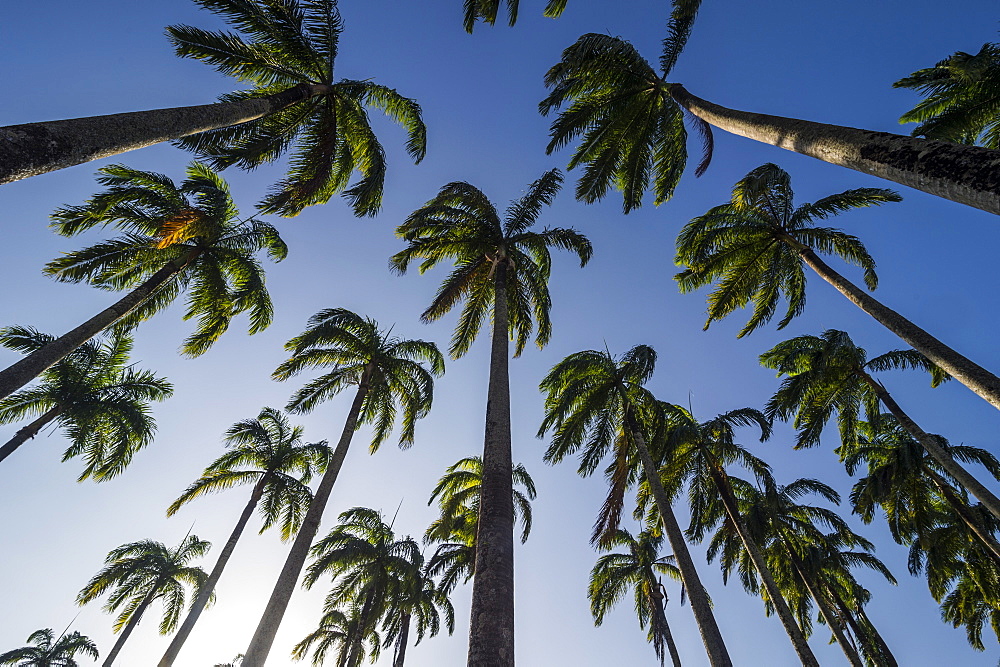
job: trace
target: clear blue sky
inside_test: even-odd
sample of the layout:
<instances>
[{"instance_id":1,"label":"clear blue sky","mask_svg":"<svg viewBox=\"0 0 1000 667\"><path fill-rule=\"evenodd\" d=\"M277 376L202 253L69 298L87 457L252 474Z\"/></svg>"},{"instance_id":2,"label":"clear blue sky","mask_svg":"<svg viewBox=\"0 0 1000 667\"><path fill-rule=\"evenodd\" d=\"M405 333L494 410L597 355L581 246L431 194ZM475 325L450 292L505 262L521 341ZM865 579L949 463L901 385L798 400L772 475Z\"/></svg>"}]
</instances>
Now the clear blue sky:
<instances>
[{"instance_id":1,"label":"clear blue sky","mask_svg":"<svg viewBox=\"0 0 1000 667\"><path fill-rule=\"evenodd\" d=\"M266 405L281 407L297 384L270 381L284 344L321 308L346 307L394 326L400 335L430 339L446 347L454 318L427 327L418 321L442 274L393 276L386 259L401 247L392 229L447 182L467 179L503 206L546 169L565 166L569 151L545 156L548 121L537 114L543 72L583 32L605 32L631 40L650 61L658 57L668 3L571 0L563 19L541 19L542 0L522 1L520 24L462 32L460 1L342 0L346 28L337 65L337 77L372 78L420 101L429 130L428 158L416 167L407 161L400 129L376 120L390 166L383 212L375 219L356 220L340 199L278 223L291 248L287 262L267 268L277 318L270 330L249 338L242 320L202 359L183 359L175 351L189 329L176 306L141 327L133 360L172 379L177 395L155 409L160 435L120 478L103 484L75 484L79 463L60 464L61 436L45 434L27 444L0 468L0 529L5 537L0 572L0 651L19 646L34 629L69 625L111 649L111 620L96 603L79 610L72 600L112 547L146 537L174 544L189 530L221 546L250 491L240 489L199 500L168 521L164 509L221 451L221 433ZM763 162L774 161L790 172L800 203L854 187L886 187L883 181L717 132L715 161L705 178L686 175L673 201L623 216L617 194L592 207L574 201L569 183L541 223L577 227L594 241L595 259L582 271L567 257L556 256L552 280L554 337L545 350L529 349L512 366L515 459L526 464L539 486L533 535L517 552L517 653L523 666L655 663L627 599L599 629L591 625L585 583L596 556L586 542L604 491L602 479L580 480L570 463L550 468L540 461L545 444L534 437L543 407L536 383L548 368L569 353L605 346L618 353L640 342L656 347L661 359L651 387L662 399L691 405L704 418L741 406L762 406L778 383L755 359L779 339L842 328L873 354L902 345L822 282L810 279L808 311L781 333L770 327L737 341L738 315L703 332L704 294L678 295L673 282L674 236L685 221L726 200L733 182ZM973 51L997 37L997 4L983 0L962 3L762 0L754 3L706 2L673 78L701 97L729 106L864 128L902 132L895 119L916 100L890 83L957 50ZM184 0L18 3L6 9L0 29L0 86L5 92L0 125L210 102L235 84L198 62L177 59L162 34L166 24L222 25ZM862 238L879 264L878 297L989 369L1000 370L994 262L1000 227L995 216L901 188L904 202L842 216L836 223ZM87 286L56 284L40 274L42 263L104 234L66 240L48 231L47 216L59 205L80 203L99 189L92 176L101 163L119 162L180 178L190 156L168 145L3 186L0 324L29 324L53 333L68 330L116 298ZM360 504L398 513L397 529L419 536L434 514L424 503L444 467L481 449L488 345L481 342L439 382L434 412L418 426L417 443L406 453L387 445L372 458L366 452L367 431L359 434L325 516L327 529L340 511ZM865 526L851 517L855 529L874 540L900 586L861 575L872 591L871 616L903 665L996 665L996 642L984 655L967 647L963 631L944 626L923 580L906 574L905 549L892 543L881 523ZM228 660L246 647L286 551L276 534L249 534L239 546L218 589L218 604L202 618L178 664L194 667ZM918 374L893 374L884 381L927 430L999 453L996 412L958 384L932 391ZM694 548L736 664L791 666L797 661L776 619L763 617L761 604L705 562ZM817 450L792 451L790 430L781 427L770 443L755 446L782 482L816 476L847 494L851 484L834 455L834 433ZM412 665L459 665L465 660L469 587L454 595L459 623L454 637L427 639L409 653ZM287 651L316 626L324 590L296 593L277 640L270 664L292 664ZM685 665L707 664L694 625L675 588L668 613ZM120 656L125 667L154 664L167 644L148 617ZM282 172L275 167L226 174L245 212ZM346 409L342 398L301 419L308 439L336 439ZM811 642L822 664L843 664L843 656L820 628ZM17 356L3 351L0 361L5 366Z\"/></svg>"}]
</instances>

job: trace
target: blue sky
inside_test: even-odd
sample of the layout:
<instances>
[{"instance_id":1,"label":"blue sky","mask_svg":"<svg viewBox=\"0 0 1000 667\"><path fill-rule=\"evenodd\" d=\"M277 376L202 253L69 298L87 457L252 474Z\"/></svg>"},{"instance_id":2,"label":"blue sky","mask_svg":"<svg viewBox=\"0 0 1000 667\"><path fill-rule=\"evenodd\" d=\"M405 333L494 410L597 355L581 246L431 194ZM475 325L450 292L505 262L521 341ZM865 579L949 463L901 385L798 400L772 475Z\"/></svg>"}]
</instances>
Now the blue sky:
<instances>
[{"instance_id":1,"label":"blue sky","mask_svg":"<svg viewBox=\"0 0 1000 667\"><path fill-rule=\"evenodd\" d=\"M291 250L287 261L268 267L268 284L277 307L274 326L251 338L240 320L208 354L191 361L175 353L189 328L178 305L139 328L134 360L175 383L176 396L156 408L158 438L121 477L103 484L76 484L79 463L58 463L64 442L49 432L26 445L0 469L0 529L7 538L0 570L0 651L17 646L37 627L75 628L111 649L111 619L95 604L77 609L72 599L114 546L147 537L175 545L188 530L221 546L250 491L206 497L167 520L164 509L219 453L225 428L267 406L281 407L297 384L272 382L268 375L284 357L282 346L321 308L345 307L392 325L396 334L448 343L454 318L425 326L417 320L444 274L392 276L386 259L401 247L392 229L450 180L469 180L503 207L546 169L565 166L569 151L545 156L548 122L536 112L545 71L582 32L604 32L629 39L650 60L657 58L666 18L665 2L619 3L573 0L558 21L541 18L542 0L524 0L518 25L462 31L460 1L343 0L345 25L336 76L374 79L420 101L428 128L428 157L417 167L407 161L400 129L375 118L390 163L383 211L374 219L357 220L340 199L277 223ZM584 270L567 256L555 256L552 283L554 334L550 345L511 362L515 459L527 465L539 487L533 535L517 552L517 653L521 665L654 664L627 600L596 630L586 603L586 577L596 558L586 539L604 491L602 479L579 479L571 462L550 468L540 461L546 443L535 439L543 402L536 385L548 368L569 353L605 346L617 354L641 342L656 347L660 361L651 388L662 399L691 406L703 419L736 407L761 407L778 385L772 373L757 366L756 356L784 338L840 327L874 355L902 345L822 282L810 279L807 312L779 333L771 325L739 341L740 313L704 332L704 293L679 295L673 283L674 236L685 221L726 200L734 182L765 161L789 170L800 203L855 187L893 187L879 180L717 131L715 163L701 180L686 174L673 201L623 216L617 194L591 207L572 200L573 175L540 224L576 227L592 240L596 254ZM771 0L752 3L706 3L673 77L698 96L731 107L904 134L895 119L916 100L912 92L891 89L892 82L957 50L972 51L997 38L996 3L969 0L947 13L938 2L814 3ZM166 24L222 25L186 0L149 3L97 0L89 3L19 3L6 9L0 32L0 87L6 91L0 125L210 102L236 85L199 62L176 59L162 33ZM861 237L878 263L881 282L876 296L987 368L1000 370L994 260L999 231L995 216L899 187L904 202L844 215L834 223ZM103 164L118 162L180 178L191 156L165 145L0 187L5 220L0 271L0 324L29 324L49 332L65 332L116 297L83 285L58 285L40 274L43 262L107 233L65 240L47 229L47 216L59 205L79 203L99 190L92 174ZM361 505L399 512L398 531L419 536L434 515L425 500L444 467L481 449L488 345L480 341L465 358L450 363L412 450L366 453L367 431L359 433L326 513L325 528L345 509ZM873 596L869 613L903 665L995 665L999 651L974 652L960 631L942 624L923 580L906 574L905 549L892 543L881 523L865 526L851 518L900 581L895 587L861 573ZM247 534L218 589L218 604L200 620L178 665L200 666L229 659L245 648L287 549L274 534ZM998 453L995 411L956 382L933 391L917 374L895 373L883 381L926 430ZM732 655L740 665L793 665L797 661L776 619L763 617L761 603L721 577L694 549ZM790 430L782 427L766 445L744 436L784 483L798 477L819 477L847 495L851 484L833 453L835 434L814 450L792 451ZM464 587L454 597L459 623L454 637L430 638L411 651L410 665L456 665L465 659L469 588ZM292 664L287 651L316 625L324 591L297 592L275 644L271 665ZM685 665L707 664L690 614L675 589L668 613ZM126 646L120 665L153 665L167 644L149 617ZM240 207L246 212L281 171L277 164L252 173L226 172ZM310 440L337 438L349 400L343 397L300 419ZM843 656L820 629L810 641L822 664L842 664ZM4 366L17 355L1 352Z\"/></svg>"}]
</instances>

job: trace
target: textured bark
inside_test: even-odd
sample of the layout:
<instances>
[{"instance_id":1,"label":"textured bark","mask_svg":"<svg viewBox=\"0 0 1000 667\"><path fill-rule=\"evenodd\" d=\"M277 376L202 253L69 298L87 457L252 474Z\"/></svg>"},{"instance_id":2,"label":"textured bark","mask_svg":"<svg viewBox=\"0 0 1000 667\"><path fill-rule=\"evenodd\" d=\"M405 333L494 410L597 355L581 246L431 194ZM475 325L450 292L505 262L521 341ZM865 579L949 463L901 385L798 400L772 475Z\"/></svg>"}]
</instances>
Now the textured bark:
<instances>
[{"instance_id":1,"label":"textured bark","mask_svg":"<svg viewBox=\"0 0 1000 667\"><path fill-rule=\"evenodd\" d=\"M668 622L666 618L664 601L665 595L654 588L649 598L651 607L651 622L655 622L662 632L672 663L673 667L682 667L677 648ZM650 567L647 572L647 576L651 580L655 579Z\"/></svg>"},{"instance_id":2,"label":"textured bark","mask_svg":"<svg viewBox=\"0 0 1000 667\"><path fill-rule=\"evenodd\" d=\"M152 601L156 591L155 585L138 606L123 629L118 639L102 664L102 667L110 667L120 652L125 642L137 625L146 609Z\"/></svg>"},{"instance_id":3,"label":"textured bark","mask_svg":"<svg viewBox=\"0 0 1000 667\"><path fill-rule=\"evenodd\" d=\"M908 186L944 198L1000 215L1000 151L942 141L925 139L729 109L701 99L691 94L679 84L671 86L671 94L678 103L699 118L725 131Z\"/></svg>"},{"instance_id":4,"label":"textured bark","mask_svg":"<svg viewBox=\"0 0 1000 667\"><path fill-rule=\"evenodd\" d=\"M304 83L267 97L205 105L152 110L0 127L0 184L6 183L213 129L236 125L260 118L326 91L326 86Z\"/></svg>"},{"instance_id":5,"label":"textured bark","mask_svg":"<svg viewBox=\"0 0 1000 667\"><path fill-rule=\"evenodd\" d=\"M789 637L795 651L803 665L809 667L819 667L819 663L812 652L804 635L795 620L771 573L763 554L747 529L739 513L737 501L732 492L724 472L714 467L709 471L731 522L732 522L763 584L777 615Z\"/></svg>"},{"instance_id":6,"label":"textured bark","mask_svg":"<svg viewBox=\"0 0 1000 667\"><path fill-rule=\"evenodd\" d=\"M401 626L399 635L397 641L396 651L393 663L393 667L403 667L407 645L411 618L410 614L405 614L401 620Z\"/></svg>"},{"instance_id":7,"label":"textured bark","mask_svg":"<svg viewBox=\"0 0 1000 667\"><path fill-rule=\"evenodd\" d=\"M927 358L995 407L1000 409L1000 378L962 355L910 321L872 297L829 266L810 249L796 242L795 246L804 262L820 276L865 312Z\"/></svg>"},{"instance_id":8,"label":"textured bark","mask_svg":"<svg viewBox=\"0 0 1000 667\"><path fill-rule=\"evenodd\" d=\"M169 667L176 659L182 647L209 600L249 520L253 514L259 501L263 494L265 486L268 480L265 473L255 486L249 500L206 582L193 602L187 616L172 640L165 653L158 664L158 667Z\"/></svg>"},{"instance_id":9,"label":"textured bark","mask_svg":"<svg viewBox=\"0 0 1000 667\"><path fill-rule=\"evenodd\" d=\"M471 611L468 667L512 667L514 663L514 587L513 538L514 522L508 358L509 329L506 278L508 269L506 260L499 260L494 271L494 309L480 502Z\"/></svg>"},{"instance_id":10,"label":"textured bark","mask_svg":"<svg viewBox=\"0 0 1000 667\"><path fill-rule=\"evenodd\" d=\"M338 444L311 502L276 583L264 612L243 659L242 667L263 667L266 661L282 618L295 587L322 519L323 512L347 454L369 386L373 366L370 362L362 377Z\"/></svg>"},{"instance_id":11,"label":"textured bark","mask_svg":"<svg viewBox=\"0 0 1000 667\"><path fill-rule=\"evenodd\" d=\"M925 468L926 472L945 499L947 503L973 533L994 556L1000 565L1000 544L989 530L984 527L976 520L963 500L948 483L932 470Z\"/></svg>"},{"instance_id":12,"label":"textured bark","mask_svg":"<svg viewBox=\"0 0 1000 667\"><path fill-rule=\"evenodd\" d=\"M712 667L732 667L732 662L715 619L711 604L699 577L682 532L674 514L671 505L645 441L633 419L629 419L629 427L632 431L634 442L655 502L659 511L666 536L670 545L697 624Z\"/></svg>"},{"instance_id":13,"label":"textured bark","mask_svg":"<svg viewBox=\"0 0 1000 667\"><path fill-rule=\"evenodd\" d=\"M26 441L36 436L38 432L57 417L64 409L60 406L55 406L27 425L18 430L12 438L0 448L0 461L4 460Z\"/></svg>"},{"instance_id":14,"label":"textured bark","mask_svg":"<svg viewBox=\"0 0 1000 667\"><path fill-rule=\"evenodd\" d=\"M162 268L120 300L77 327L32 353L0 372L0 398L5 398L22 387L77 348L121 319L143 303L199 256L202 251L195 248L182 262L171 262Z\"/></svg>"}]
</instances>

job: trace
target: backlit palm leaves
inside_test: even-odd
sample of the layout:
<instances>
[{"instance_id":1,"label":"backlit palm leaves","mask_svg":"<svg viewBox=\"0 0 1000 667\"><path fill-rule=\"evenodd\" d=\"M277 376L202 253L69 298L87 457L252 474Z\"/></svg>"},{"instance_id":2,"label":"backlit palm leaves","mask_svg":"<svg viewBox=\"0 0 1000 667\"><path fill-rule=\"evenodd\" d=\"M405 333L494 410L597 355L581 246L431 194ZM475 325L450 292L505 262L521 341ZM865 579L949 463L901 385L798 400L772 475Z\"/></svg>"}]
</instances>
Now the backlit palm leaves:
<instances>
[{"instance_id":1,"label":"backlit palm leaves","mask_svg":"<svg viewBox=\"0 0 1000 667\"><path fill-rule=\"evenodd\" d=\"M99 656L96 644L87 637L75 631L55 638L55 633L49 628L34 631L26 640L34 645L11 650L0 654L0 665L13 665L17 667L78 667L80 663L75 660L75 654L80 653L96 660Z\"/></svg>"},{"instance_id":2,"label":"backlit palm leaves","mask_svg":"<svg viewBox=\"0 0 1000 667\"><path fill-rule=\"evenodd\" d=\"M464 0L464 17L463 24L466 31L472 33L478 19L489 25L495 25L500 8L501 0ZM543 13L545 17L555 18L559 17L565 9L568 0L548 0ZM509 25L513 26L518 19L519 0L506 0L506 8Z\"/></svg>"},{"instance_id":3,"label":"backlit palm leaves","mask_svg":"<svg viewBox=\"0 0 1000 667\"><path fill-rule=\"evenodd\" d=\"M275 185L259 206L264 212L293 216L309 205L325 203L334 195L342 191L357 215L374 215L380 206L386 167L383 150L369 123L366 107L380 109L408 132L407 153L419 163L426 151L426 132L417 103L387 87L368 80L334 79L334 67L343 25L336 0L195 0L201 7L220 15L239 32L211 31L182 25L169 27L166 31L179 56L199 59L222 72L254 87L220 97L223 102L266 96L297 86L308 86L307 99L260 119L187 137L176 143L205 157L219 170L234 165L250 170L290 152L288 177ZM348 188L352 172L358 171L363 178Z\"/></svg>"}]
</instances>

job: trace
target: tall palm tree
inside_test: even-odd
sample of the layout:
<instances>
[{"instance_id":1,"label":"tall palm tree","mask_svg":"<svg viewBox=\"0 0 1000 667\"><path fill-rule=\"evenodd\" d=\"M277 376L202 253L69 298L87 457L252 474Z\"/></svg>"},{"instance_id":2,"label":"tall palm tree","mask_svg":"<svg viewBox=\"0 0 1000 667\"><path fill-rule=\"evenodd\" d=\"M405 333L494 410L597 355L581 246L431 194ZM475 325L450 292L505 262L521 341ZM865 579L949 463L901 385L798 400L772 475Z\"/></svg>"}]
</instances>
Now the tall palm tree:
<instances>
[{"instance_id":1,"label":"tall palm tree","mask_svg":"<svg viewBox=\"0 0 1000 667\"><path fill-rule=\"evenodd\" d=\"M449 635L453 634L455 622L454 608L448 597L449 591L438 585L434 580L421 554L417 552L413 561L402 577L396 594L390 600L390 606L383 618L384 646L395 645L393 667L403 667L408 643L411 626L416 630L416 646L425 636L435 636L440 632L442 613Z\"/></svg>"},{"instance_id":2,"label":"tall palm tree","mask_svg":"<svg viewBox=\"0 0 1000 667\"><path fill-rule=\"evenodd\" d=\"M677 568L668 562L672 557L658 555L664 539L662 533L645 530L634 536L627 530L619 528L613 536L604 543L608 549L620 546L627 548L628 553L609 553L600 557L591 572L588 594L596 625L601 625L607 612L625 595L629 587L634 588L636 614L641 628L645 629L648 623L648 641L653 644L654 650L662 666L668 651L674 667L681 667L681 661L665 613L667 593L658 575L666 575L676 579L680 578Z\"/></svg>"},{"instance_id":3,"label":"tall palm tree","mask_svg":"<svg viewBox=\"0 0 1000 667\"><path fill-rule=\"evenodd\" d=\"M114 624L114 631L122 634L103 662L104 667L111 665L150 604L158 599L162 600L164 611L159 627L160 634L167 634L176 628L185 602L185 586L192 586L197 596L209 576L200 567L187 565L190 560L205 555L211 544L189 534L176 548L171 549L159 542L144 540L123 545L112 550L105 559L105 565L86 585L77 596L77 603L83 605L110 591L109 599L103 608L109 612L121 611Z\"/></svg>"},{"instance_id":4,"label":"tall palm tree","mask_svg":"<svg viewBox=\"0 0 1000 667\"><path fill-rule=\"evenodd\" d=\"M425 154L426 131L416 102L370 80L333 79L334 63L343 26L336 0L195 0L198 5L223 17L240 32L210 31L187 26L171 26L166 31L179 56L199 59L252 87L222 96L216 104L11 126L0 128L0 141L6 146L0 161L0 184L169 140L199 152L220 168L235 164L248 169L274 160L291 150L289 173L260 204L265 211L293 216L309 204L323 203L346 187L355 169L364 177L345 192L357 215L372 215L379 209L385 170L384 152L369 123L365 107L379 108L408 132L407 151L418 163Z\"/></svg>"},{"instance_id":5,"label":"tall palm tree","mask_svg":"<svg viewBox=\"0 0 1000 667\"><path fill-rule=\"evenodd\" d=\"M253 484L250 497L205 584L192 604L188 614L159 663L159 667L169 667L176 659L187 638L208 602L248 522L258 507L265 518L260 533L278 523L283 541L290 539L298 529L313 496L307 485L315 472L322 472L330 454L326 441L302 444L303 428L292 427L281 411L265 407L255 419L244 420L233 425L226 433L224 440L229 450L209 465L201 477L189 486L167 510L170 517L185 504L203 495L245 484Z\"/></svg>"},{"instance_id":6,"label":"tall palm tree","mask_svg":"<svg viewBox=\"0 0 1000 667\"><path fill-rule=\"evenodd\" d=\"M75 631L69 634L63 633L57 638L51 628L36 630L26 640L33 645L11 650L0 654L0 665L12 665L18 667L79 667L74 655L81 653L96 660L99 656L96 644L87 637Z\"/></svg>"},{"instance_id":7,"label":"tall palm tree","mask_svg":"<svg viewBox=\"0 0 1000 667\"><path fill-rule=\"evenodd\" d=\"M833 228L812 226L818 221L847 210L900 200L897 194L887 190L862 188L831 195L812 203L794 207L789 175L773 163L757 167L735 185L730 202L714 208L685 225L678 238L677 262L688 267L676 277L683 292L718 283L708 298L709 309L707 325L750 303L755 311L739 335L745 335L770 320L783 297L789 306L778 326L783 327L804 310L806 281L803 263L887 329L1000 410L1000 378L979 366L868 294L824 262L817 253L834 254L863 269L866 286L872 291L877 285L874 261L858 238Z\"/></svg>"},{"instance_id":8,"label":"tall palm tree","mask_svg":"<svg viewBox=\"0 0 1000 667\"><path fill-rule=\"evenodd\" d=\"M469 34L473 33L476 22L480 20L491 26L495 24L502 0L464 0L464 19L463 24L465 29ZM543 12L544 17L559 18L565 9L568 0L548 0ZM514 26L518 17L519 0L506 0L506 7L509 25Z\"/></svg>"},{"instance_id":9,"label":"tall palm tree","mask_svg":"<svg viewBox=\"0 0 1000 667\"><path fill-rule=\"evenodd\" d=\"M943 373L922 355L912 350L895 350L868 360L865 350L855 345L844 331L828 330L820 337L808 335L794 338L780 343L760 356L761 364L786 376L775 395L769 401L765 410L768 416L786 420L794 418L793 424L798 431L796 448L819 445L821 430L836 412L841 441L849 452L858 440L857 426L863 409L869 421L877 420L880 413L879 404L884 405L903 429L921 445L947 473L981 502L995 517L1000 518L1000 499L956 461L939 443L938 439L924 431L901 408L882 383L875 380L869 372L901 368L925 369L932 374L932 383L936 384L944 379Z\"/></svg>"},{"instance_id":10,"label":"tall palm tree","mask_svg":"<svg viewBox=\"0 0 1000 667\"><path fill-rule=\"evenodd\" d=\"M92 477L97 481L107 480L124 470L136 452L152 441L156 426L148 407L149 401L161 401L172 395L173 387L165 378L157 377L151 372L136 369L128 363L133 338L121 332L113 332L103 339L88 341L41 374L38 384L0 400L0 423L8 423L38 415L35 419L20 429L0 449L0 462L49 424L62 429L71 443L63 455L63 461L81 455L87 463L79 480ZM53 337L31 328L14 326L0 330L0 346L28 353L37 351L53 341Z\"/></svg>"},{"instance_id":11,"label":"tall palm tree","mask_svg":"<svg viewBox=\"0 0 1000 667\"><path fill-rule=\"evenodd\" d=\"M554 436L544 458L548 463L556 463L580 450L581 463L578 472L585 476L592 474L606 455L613 457L606 473L611 487L595 527L592 541L602 543L616 534L626 491L643 475L648 483L711 663L713 667L732 665L731 660L715 619L707 592L701 582L671 505L671 501L647 444L656 401L643 384L651 378L656 360L655 350L639 344L617 360L609 353L590 350L573 354L557 364L541 382L540 389L546 394L545 417L539 430L539 438L551 430Z\"/></svg>"},{"instance_id":12,"label":"tall palm tree","mask_svg":"<svg viewBox=\"0 0 1000 667\"><path fill-rule=\"evenodd\" d=\"M314 667L320 667L324 663L329 652L336 651L338 656L336 667L356 667L367 655L373 661L379 657L381 648L381 638L374 625L362 633L359 623L360 610L356 605L349 608L348 613L336 608L326 607L317 629L308 635L294 647L292 654L294 660L303 660L312 649L313 655L311 662ZM347 661L354 644L348 642L361 635L361 645L356 654L357 661L355 665L349 665Z\"/></svg>"},{"instance_id":13,"label":"tall palm tree","mask_svg":"<svg viewBox=\"0 0 1000 667\"><path fill-rule=\"evenodd\" d=\"M265 661L322 519L322 514L345 459L355 431L362 424L370 423L375 427L370 449L373 453L390 434L400 407L402 411L399 445L405 448L413 443L415 421L429 413L433 397L433 377L444 373L444 359L433 343L420 340L401 340L378 328L378 323L342 308L322 310L310 318L307 330L285 344L292 356L273 372L276 379L285 380L305 370L324 367L332 369L308 383L293 395L286 409L299 413L308 412L346 388L356 385L357 390L341 435L296 536L244 659L243 667L262 667Z\"/></svg>"},{"instance_id":14,"label":"tall palm tree","mask_svg":"<svg viewBox=\"0 0 1000 667\"><path fill-rule=\"evenodd\" d=\"M262 269L254 254L264 249L275 262L285 258L288 249L272 225L252 219L240 221L226 181L205 165L194 163L187 168L187 178L179 185L164 175L116 165L102 168L97 181L109 187L83 205L63 207L53 214L54 226L63 235L72 235L95 226L111 224L123 230L123 236L63 256L47 264L44 272L63 282L87 282L108 290L131 290L126 296L77 327L0 372L0 398L8 396L95 335L112 326L131 327L169 305L183 290L189 292L185 317L198 319L196 330L184 343L181 351L190 356L202 355L227 329L234 316L246 312L250 320L249 333L258 333L270 324L273 312Z\"/></svg>"},{"instance_id":15,"label":"tall palm tree","mask_svg":"<svg viewBox=\"0 0 1000 667\"><path fill-rule=\"evenodd\" d=\"M547 343L551 334L549 280L551 261L549 247L575 252L584 266L593 252L589 240L571 228L546 228L539 232L530 231L544 207L549 205L561 186L562 174L552 169L530 185L526 194L509 205L503 219L483 192L464 181L447 184L430 202L410 215L396 233L410 244L391 258L390 267L403 274L413 259L422 259L419 269L421 273L451 258L457 264L421 317L426 322L441 318L462 300L464 305L449 349L454 359L465 355L478 334L484 318L491 314L493 322L483 458L483 471L470 630L469 663L473 665L512 665L514 660L513 553L513 508L508 359L510 338L515 341L514 356L519 356L533 332L539 348Z\"/></svg>"}]
</instances>

